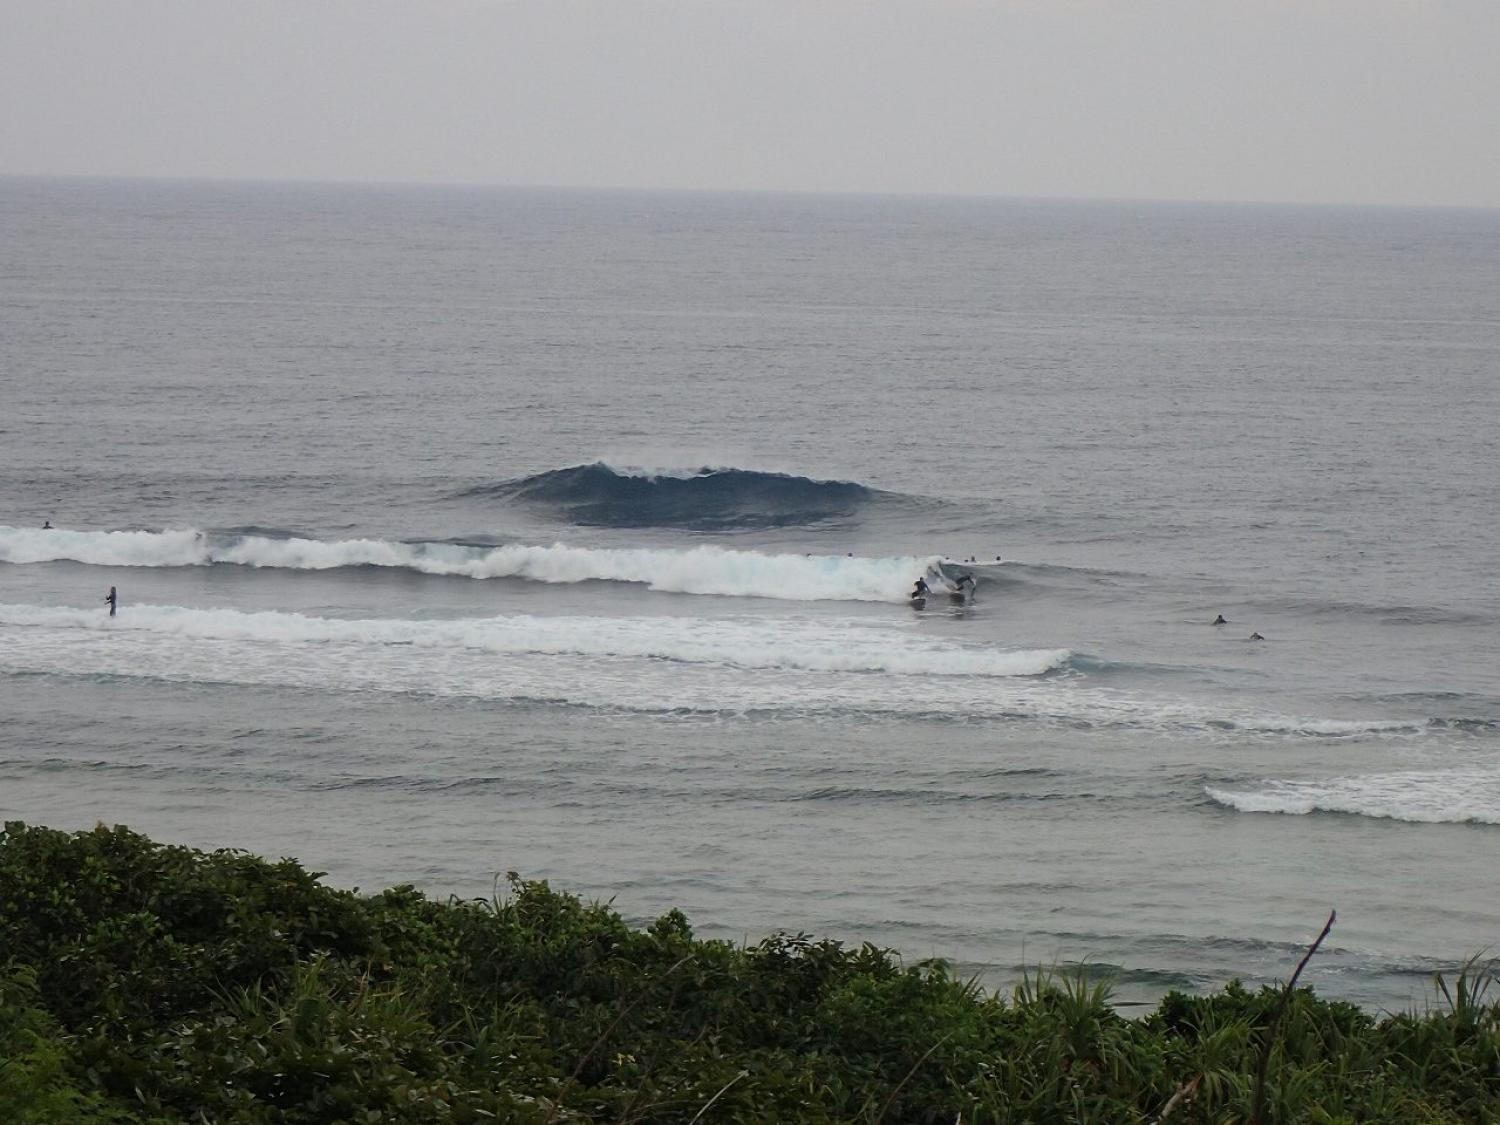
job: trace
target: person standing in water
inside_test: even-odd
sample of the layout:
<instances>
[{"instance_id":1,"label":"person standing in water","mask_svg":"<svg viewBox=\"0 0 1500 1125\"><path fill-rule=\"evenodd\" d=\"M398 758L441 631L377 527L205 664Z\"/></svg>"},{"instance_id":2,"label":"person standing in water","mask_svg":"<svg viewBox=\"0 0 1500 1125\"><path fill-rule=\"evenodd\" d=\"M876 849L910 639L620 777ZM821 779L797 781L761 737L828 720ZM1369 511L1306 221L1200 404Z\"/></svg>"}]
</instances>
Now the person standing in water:
<instances>
[{"instance_id":1,"label":"person standing in water","mask_svg":"<svg viewBox=\"0 0 1500 1125\"><path fill-rule=\"evenodd\" d=\"M117 601L117 594L115 586L111 586L108 593L104 599L109 605L109 616L113 617L116 615Z\"/></svg>"}]
</instances>

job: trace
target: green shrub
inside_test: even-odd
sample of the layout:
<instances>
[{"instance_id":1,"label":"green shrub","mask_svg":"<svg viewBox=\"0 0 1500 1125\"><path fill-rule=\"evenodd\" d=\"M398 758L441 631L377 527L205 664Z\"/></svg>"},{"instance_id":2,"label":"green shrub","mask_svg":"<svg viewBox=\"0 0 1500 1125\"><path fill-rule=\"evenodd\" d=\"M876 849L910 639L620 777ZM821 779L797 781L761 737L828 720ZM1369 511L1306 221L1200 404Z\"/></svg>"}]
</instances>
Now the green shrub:
<instances>
[{"instance_id":1,"label":"green shrub","mask_svg":"<svg viewBox=\"0 0 1500 1125\"><path fill-rule=\"evenodd\" d=\"M1008 999L951 977L939 961L907 966L887 951L783 934L746 947L697 939L676 910L637 931L608 908L511 876L505 897L436 903L408 886L365 897L329 888L293 861L161 846L122 827L70 834L10 823L0 837L0 1121L31 1122L585 1122L859 1122L864 1123L1149 1122L1167 1112L1169 1124L1248 1121L1261 1051L1269 1049L1264 1122L1463 1122L1500 1120L1500 1016L1489 966L1471 964L1440 985L1434 1010L1380 1018L1298 988L1275 1023L1284 992L1230 985L1212 996L1169 995L1143 1019L1124 1019L1088 974L1031 973Z\"/></svg>"}]
</instances>

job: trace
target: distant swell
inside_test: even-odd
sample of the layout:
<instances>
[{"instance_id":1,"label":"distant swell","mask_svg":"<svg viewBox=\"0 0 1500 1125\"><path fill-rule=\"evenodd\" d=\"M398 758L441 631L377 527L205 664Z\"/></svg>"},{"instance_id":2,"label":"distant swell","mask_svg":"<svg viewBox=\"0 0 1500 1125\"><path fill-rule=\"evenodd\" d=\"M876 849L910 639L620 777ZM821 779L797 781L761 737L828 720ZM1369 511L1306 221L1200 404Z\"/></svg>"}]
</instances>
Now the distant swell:
<instances>
[{"instance_id":1,"label":"distant swell","mask_svg":"<svg viewBox=\"0 0 1500 1125\"><path fill-rule=\"evenodd\" d=\"M1205 793L1215 802L1242 812L1299 815L1334 813L1426 823L1500 824L1500 769L1475 767L1459 769L1394 772L1311 781L1269 781L1256 788L1239 791L1205 786Z\"/></svg>"},{"instance_id":2,"label":"distant swell","mask_svg":"<svg viewBox=\"0 0 1500 1125\"><path fill-rule=\"evenodd\" d=\"M598 549L564 546L507 545L491 547L429 542L410 543L368 539L330 541L183 530L94 532L0 527L0 562L35 563L65 560L110 567L176 567L227 564L294 570L316 570L368 566L403 569L433 575L488 579L512 578L556 584L601 581L639 583L658 591L727 596L763 597L797 601L904 601L914 576L937 561L907 557L863 558L736 551L707 546L688 549Z\"/></svg>"},{"instance_id":3,"label":"distant swell","mask_svg":"<svg viewBox=\"0 0 1500 1125\"><path fill-rule=\"evenodd\" d=\"M818 480L801 476L728 468L703 468L684 474L635 473L598 462L540 473L512 481L478 486L461 494L517 501L550 510L558 517L576 525L624 528L660 527L693 530L757 529L805 525L852 519L868 502L893 496L854 482Z\"/></svg>"}]
</instances>

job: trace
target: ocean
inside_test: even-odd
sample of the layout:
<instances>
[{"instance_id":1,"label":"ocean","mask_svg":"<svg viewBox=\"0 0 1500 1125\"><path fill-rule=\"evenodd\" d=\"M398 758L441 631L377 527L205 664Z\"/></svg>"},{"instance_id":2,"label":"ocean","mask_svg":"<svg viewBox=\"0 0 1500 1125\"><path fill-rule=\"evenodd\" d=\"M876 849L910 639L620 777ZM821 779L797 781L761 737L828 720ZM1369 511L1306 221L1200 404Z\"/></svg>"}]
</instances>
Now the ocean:
<instances>
[{"instance_id":1,"label":"ocean","mask_svg":"<svg viewBox=\"0 0 1500 1125\"><path fill-rule=\"evenodd\" d=\"M1484 211L0 178L0 816L63 828L122 822L165 842L295 856L346 888L413 883L435 896L491 896L510 871L614 906L635 922L679 906L701 936L751 942L778 929L889 947L1003 989L1027 967L1089 966L1125 1000L1283 979L1334 908L1339 920L1304 981L1374 1009L1421 1005L1432 975L1500 942L1500 529L1500 212ZM906 596L919 575L935 587L921 609ZM947 591L964 572L977 579L972 599Z\"/></svg>"}]
</instances>

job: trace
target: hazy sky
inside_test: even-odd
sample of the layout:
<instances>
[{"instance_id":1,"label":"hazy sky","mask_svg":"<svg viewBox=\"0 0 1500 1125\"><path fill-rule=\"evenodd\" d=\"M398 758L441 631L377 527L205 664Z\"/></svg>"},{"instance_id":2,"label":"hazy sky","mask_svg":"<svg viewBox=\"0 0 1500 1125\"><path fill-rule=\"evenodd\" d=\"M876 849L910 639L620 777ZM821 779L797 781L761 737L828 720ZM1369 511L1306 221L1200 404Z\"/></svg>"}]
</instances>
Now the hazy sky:
<instances>
[{"instance_id":1,"label":"hazy sky","mask_svg":"<svg viewBox=\"0 0 1500 1125\"><path fill-rule=\"evenodd\" d=\"M0 0L0 172L954 193L1036 196L1428 203L1500 206L1500 0L137 0Z\"/></svg>"}]
</instances>

